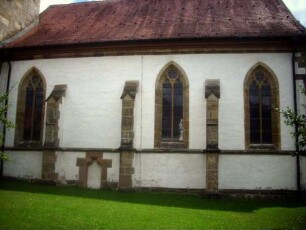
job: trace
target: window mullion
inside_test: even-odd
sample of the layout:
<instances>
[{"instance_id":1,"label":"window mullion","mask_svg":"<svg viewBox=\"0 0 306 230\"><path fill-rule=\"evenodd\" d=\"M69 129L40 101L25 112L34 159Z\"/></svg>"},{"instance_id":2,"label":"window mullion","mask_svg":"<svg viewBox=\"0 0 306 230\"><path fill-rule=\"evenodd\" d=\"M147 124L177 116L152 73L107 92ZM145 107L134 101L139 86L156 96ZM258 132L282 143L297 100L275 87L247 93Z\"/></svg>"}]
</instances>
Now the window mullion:
<instances>
[{"instance_id":1,"label":"window mullion","mask_svg":"<svg viewBox=\"0 0 306 230\"><path fill-rule=\"evenodd\" d=\"M171 83L171 141L173 141L174 135L174 85L172 81Z\"/></svg>"},{"instance_id":2,"label":"window mullion","mask_svg":"<svg viewBox=\"0 0 306 230\"><path fill-rule=\"evenodd\" d=\"M34 86L33 91L33 101L32 105L31 118L31 127L30 131L31 130L30 138L31 142L33 140L34 126L33 127L34 123L35 110L36 102L36 89Z\"/></svg>"},{"instance_id":3,"label":"window mullion","mask_svg":"<svg viewBox=\"0 0 306 230\"><path fill-rule=\"evenodd\" d=\"M260 144L264 143L263 142L263 121L262 118L263 120L262 116L263 118L262 110L263 112L262 105L262 90L260 85L259 87L259 112L260 128L259 126L260 130L259 129L260 133Z\"/></svg>"}]
</instances>

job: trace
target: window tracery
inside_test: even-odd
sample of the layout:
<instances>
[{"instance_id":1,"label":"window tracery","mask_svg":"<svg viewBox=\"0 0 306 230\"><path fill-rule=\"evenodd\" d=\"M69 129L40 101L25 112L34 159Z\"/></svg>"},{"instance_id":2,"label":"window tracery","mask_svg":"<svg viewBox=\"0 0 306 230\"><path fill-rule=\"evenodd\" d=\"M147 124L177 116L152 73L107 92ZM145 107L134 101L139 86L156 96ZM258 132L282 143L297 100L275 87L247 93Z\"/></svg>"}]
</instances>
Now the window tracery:
<instances>
[{"instance_id":1,"label":"window tracery","mask_svg":"<svg viewBox=\"0 0 306 230\"><path fill-rule=\"evenodd\" d=\"M279 115L274 109L279 107L278 84L277 80L268 69L261 65L259 65L252 70L246 79L245 86L245 104L246 142L247 148L262 148L277 149L280 147L279 120Z\"/></svg>"},{"instance_id":2,"label":"window tracery","mask_svg":"<svg viewBox=\"0 0 306 230\"><path fill-rule=\"evenodd\" d=\"M176 66L172 64L165 69L157 80L156 91L155 116L155 147L170 148L187 148L188 142L188 106L189 102L188 93L188 82L186 77L182 73Z\"/></svg>"},{"instance_id":3,"label":"window tracery","mask_svg":"<svg viewBox=\"0 0 306 230\"><path fill-rule=\"evenodd\" d=\"M42 142L43 130L44 108L45 100L45 84L43 79L36 69L32 69L29 73L25 75L19 86L18 98L17 107L16 124L15 135L15 145L20 146L25 146L30 147L37 146L35 147L41 146Z\"/></svg>"}]
</instances>

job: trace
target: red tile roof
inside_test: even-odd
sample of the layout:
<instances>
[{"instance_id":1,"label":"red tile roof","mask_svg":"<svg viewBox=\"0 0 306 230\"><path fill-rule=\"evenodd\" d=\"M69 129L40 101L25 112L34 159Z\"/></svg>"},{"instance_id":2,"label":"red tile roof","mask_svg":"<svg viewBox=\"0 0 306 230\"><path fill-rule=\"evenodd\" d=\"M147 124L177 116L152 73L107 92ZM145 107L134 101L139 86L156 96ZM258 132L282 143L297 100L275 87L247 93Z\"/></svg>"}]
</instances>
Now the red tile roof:
<instances>
[{"instance_id":1,"label":"red tile roof","mask_svg":"<svg viewBox=\"0 0 306 230\"><path fill-rule=\"evenodd\" d=\"M289 37L306 34L305 29L292 15L282 1L278 0L109 0L98 2L75 3L64 5L53 5L40 15L40 23L22 37L6 46L11 47L23 47L85 43L101 43L119 41L178 39L204 39L227 38Z\"/></svg>"}]
</instances>

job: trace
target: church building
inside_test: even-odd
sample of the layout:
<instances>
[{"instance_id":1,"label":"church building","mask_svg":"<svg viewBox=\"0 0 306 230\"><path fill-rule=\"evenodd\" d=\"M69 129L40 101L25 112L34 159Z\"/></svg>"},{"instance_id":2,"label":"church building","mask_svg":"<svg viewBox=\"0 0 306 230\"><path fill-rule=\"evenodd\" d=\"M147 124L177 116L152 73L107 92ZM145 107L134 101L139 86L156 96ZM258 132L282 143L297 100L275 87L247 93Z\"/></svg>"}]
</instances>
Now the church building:
<instances>
[{"instance_id":1,"label":"church building","mask_svg":"<svg viewBox=\"0 0 306 230\"><path fill-rule=\"evenodd\" d=\"M16 124L14 129L4 129L5 141L3 148L11 160L3 162L3 176L44 180L60 184L73 184L88 188L193 190L216 194L282 194L306 190L306 156L291 156L296 150L296 141L291 134L295 129L285 125L284 119L277 109L290 108L300 114L306 113L306 96L298 89L306 84L306 30L293 16L281 0L170 0L107 0L51 6L39 15L39 20L26 31L3 43L0 49L0 94L9 93L7 118Z\"/></svg>"}]
</instances>

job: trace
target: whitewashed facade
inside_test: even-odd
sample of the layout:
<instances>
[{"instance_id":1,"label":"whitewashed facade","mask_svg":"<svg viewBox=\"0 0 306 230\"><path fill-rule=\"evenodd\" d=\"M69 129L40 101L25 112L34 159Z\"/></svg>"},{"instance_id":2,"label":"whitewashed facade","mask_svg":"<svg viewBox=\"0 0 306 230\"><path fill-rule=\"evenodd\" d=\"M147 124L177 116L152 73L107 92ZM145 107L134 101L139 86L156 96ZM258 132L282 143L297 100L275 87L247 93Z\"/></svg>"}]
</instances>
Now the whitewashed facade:
<instances>
[{"instance_id":1,"label":"whitewashed facade","mask_svg":"<svg viewBox=\"0 0 306 230\"><path fill-rule=\"evenodd\" d=\"M229 0L220 5L219 1L181 0L165 1L120 0L72 4L50 7L40 17L40 21L27 31L0 46L0 79L1 95L7 91L9 97L7 118L16 123L15 128L4 130L5 142L2 148L11 158L3 164L3 176L43 180L61 184L75 184L83 187L123 189L169 189L198 190L210 193L237 193L278 194L306 189L306 156L291 156L296 150L296 141L291 134L295 128L286 126L283 118L275 109L297 109L298 114L306 114L306 96L297 89L306 84L305 43L306 29L296 21L282 2L274 0L260 0L255 3Z\"/></svg>"},{"instance_id":2,"label":"whitewashed facade","mask_svg":"<svg viewBox=\"0 0 306 230\"><path fill-rule=\"evenodd\" d=\"M203 54L126 56L50 59L12 62L8 118L13 121L16 119L18 85L27 71L34 67L41 72L46 81L47 88L46 95L50 95L54 85L67 84L67 92L60 105L59 134L61 151L56 152L57 160L54 168L60 182L78 180L77 157L85 157L85 149L112 149L112 152L103 151L105 156L113 161L112 168L108 170L107 181L119 183L119 174L120 154L115 150L120 147L121 107L121 94L126 80L139 80L139 87L135 100L134 148L138 151L135 155L134 162L135 172L133 176L133 187L151 187L195 189L206 189L206 155L202 152L206 147L206 101L204 97L204 84L206 79L220 79L219 147L223 151L230 151L232 154L220 154L219 165L219 189L281 189L296 190L296 167L295 158L288 155L254 153L235 154L235 151L245 151L244 134L243 82L249 69L258 63L264 63L274 72L278 79L280 87L280 108L293 107L292 67L290 63L292 57L291 53L273 54L257 53L259 54ZM159 72L170 62L174 62L184 70L190 83L189 109L190 121L189 152L154 152L154 113L155 83ZM9 150L10 161L4 163L4 175L9 176L41 179L42 152L34 152ZM294 140L290 134L293 130L285 125L281 118L281 151L294 151ZM88 186L99 188L99 174L92 170ZM6 147L14 147L14 129L7 130ZM305 188L305 159L301 158L303 188ZM3 68L2 75L7 72Z\"/></svg>"}]
</instances>

